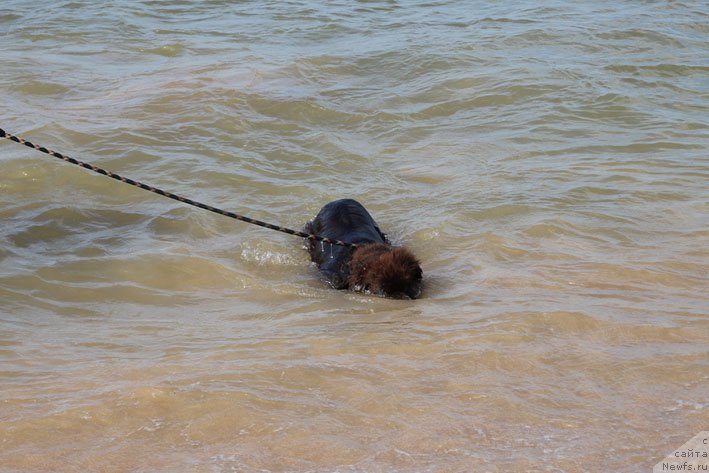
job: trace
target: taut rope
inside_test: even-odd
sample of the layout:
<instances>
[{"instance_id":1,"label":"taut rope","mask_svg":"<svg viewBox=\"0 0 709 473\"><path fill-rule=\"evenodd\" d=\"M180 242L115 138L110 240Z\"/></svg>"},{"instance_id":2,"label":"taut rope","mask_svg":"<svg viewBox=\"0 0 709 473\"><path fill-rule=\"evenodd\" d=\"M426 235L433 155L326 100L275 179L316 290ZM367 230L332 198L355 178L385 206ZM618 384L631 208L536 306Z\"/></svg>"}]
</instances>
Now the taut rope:
<instances>
[{"instance_id":1,"label":"taut rope","mask_svg":"<svg viewBox=\"0 0 709 473\"><path fill-rule=\"evenodd\" d=\"M295 230L254 219L189 199L145 184L119 175L88 163L77 160L46 148L35 144L20 137L9 134L0 128L0 138L6 138L54 157L122 182L171 199L215 213L238 220L284 233L330 244L354 248L358 246L353 243L349 243Z\"/></svg>"}]
</instances>

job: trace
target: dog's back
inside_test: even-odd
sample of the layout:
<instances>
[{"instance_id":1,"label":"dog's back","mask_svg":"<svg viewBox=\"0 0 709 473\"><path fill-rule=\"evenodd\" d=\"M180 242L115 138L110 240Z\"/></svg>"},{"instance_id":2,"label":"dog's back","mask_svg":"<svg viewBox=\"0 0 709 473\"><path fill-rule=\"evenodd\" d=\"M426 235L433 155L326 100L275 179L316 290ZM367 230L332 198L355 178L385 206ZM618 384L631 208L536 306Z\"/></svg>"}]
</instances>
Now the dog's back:
<instances>
[{"instance_id":1,"label":"dog's back","mask_svg":"<svg viewBox=\"0 0 709 473\"><path fill-rule=\"evenodd\" d=\"M323 207L314 219L306 224L305 232L351 243L387 243L386 236L382 233L374 220L364 207L358 202L352 199L344 199L331 202ZM308 240L308 248L311 258L318 266L333 287L343 289L348 287L349 261L352 255L351 248L317 242Z\"/></svg>"}]
</instances>

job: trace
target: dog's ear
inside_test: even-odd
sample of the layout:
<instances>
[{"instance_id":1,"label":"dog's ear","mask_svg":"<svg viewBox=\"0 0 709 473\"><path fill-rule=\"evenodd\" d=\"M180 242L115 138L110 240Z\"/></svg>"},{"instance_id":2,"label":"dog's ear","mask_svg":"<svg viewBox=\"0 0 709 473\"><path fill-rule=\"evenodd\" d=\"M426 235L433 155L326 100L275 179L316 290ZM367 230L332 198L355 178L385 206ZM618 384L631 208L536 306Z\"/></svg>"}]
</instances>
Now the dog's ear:
<instances>
[{"instance_id":1,"label":"dog's ear","mask_svg":"<svg viewBox=\"0 0 709 473\"><path fill-rule=\"evenodd\" d=\"M366 244L354 250L350 263L349 274L349 285L351 289L358 290L373 290L371 286L378 266L379 257L390 249L387 245L379 244Z\"/></svg>"}]
</instances>

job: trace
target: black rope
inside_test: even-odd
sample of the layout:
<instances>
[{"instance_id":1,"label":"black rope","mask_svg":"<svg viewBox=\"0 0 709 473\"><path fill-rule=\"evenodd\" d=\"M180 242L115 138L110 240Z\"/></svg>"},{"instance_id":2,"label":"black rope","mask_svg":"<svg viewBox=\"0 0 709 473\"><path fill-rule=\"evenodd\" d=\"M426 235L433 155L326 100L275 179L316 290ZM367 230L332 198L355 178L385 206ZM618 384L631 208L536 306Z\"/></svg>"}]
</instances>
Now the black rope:
<instances>
[{"instance_id":1,"label":"black rope","mask_svg":"<svg viewBox=\"0 0 709 473\"><path fill-rule=\"evenodd\" d=\"M145 184L119 175L85 162L83 162L35 144L20 137L9 134L0 128L0 138L6 138L54 157L122 182L171 199L241 221L284 233L330 244L354 248L358 246L353 243L349 243L299 231L275 225L218 208L186 198Z\"/></svg>"}]
</instances>

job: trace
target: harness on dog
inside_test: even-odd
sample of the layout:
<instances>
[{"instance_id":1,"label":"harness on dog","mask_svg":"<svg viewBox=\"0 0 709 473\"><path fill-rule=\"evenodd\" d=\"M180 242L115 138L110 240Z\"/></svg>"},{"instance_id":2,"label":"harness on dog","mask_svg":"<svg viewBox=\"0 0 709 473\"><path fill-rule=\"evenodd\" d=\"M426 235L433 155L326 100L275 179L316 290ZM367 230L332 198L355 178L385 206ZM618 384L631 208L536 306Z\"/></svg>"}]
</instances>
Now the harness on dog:
<instances>
[{"instance_id":1,"label":"harness on dog","mask_svg":"<svg viewBox=\"0 0 709 473\"><path fill-rule=\"evenodd\" d=\"M103 169L89 163L83 162L35 144L20 137L8 133L0 128L0 139L5 138L67 162L119 181L174 200L234 219L284 233L320 242L342 246L356 248L358 244L345 242L303 232L272 224L232 212L224 210L157 188Z\"/></svg>"}]
</instances>

